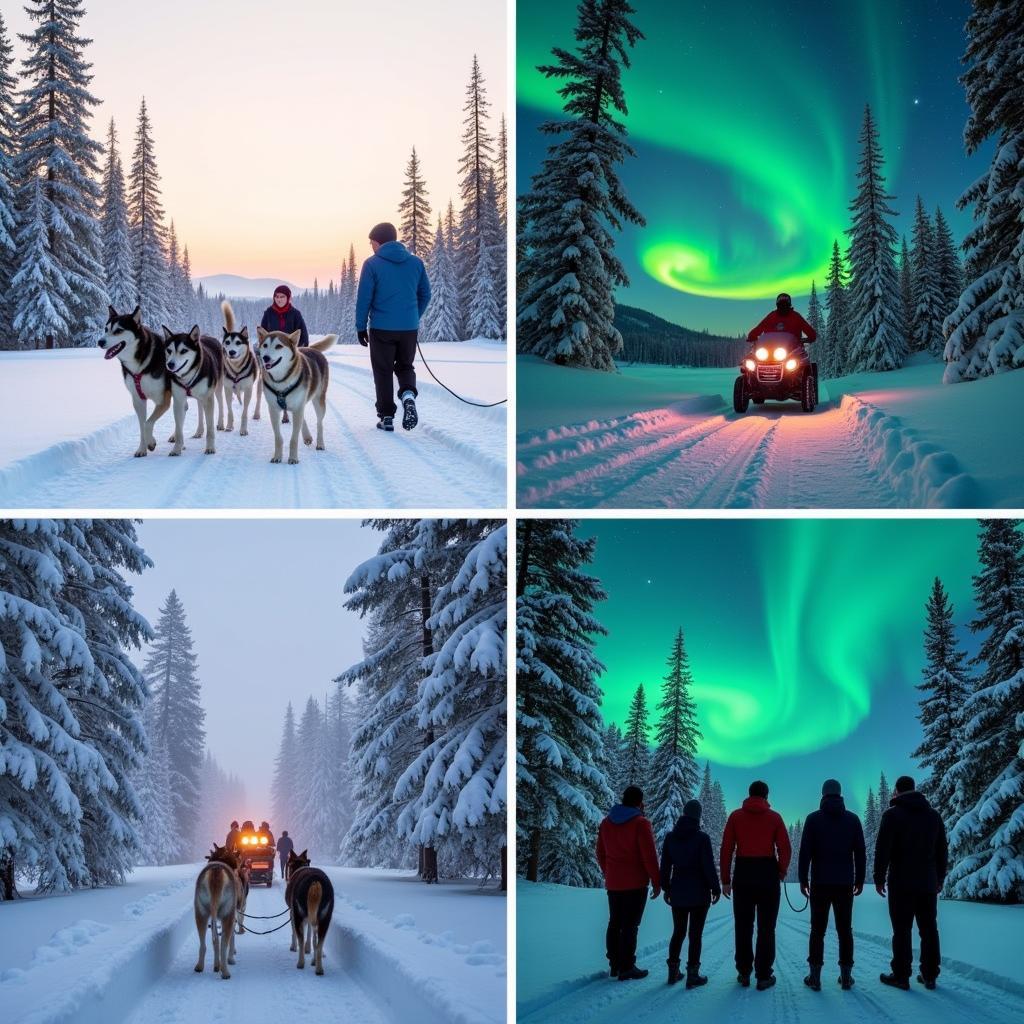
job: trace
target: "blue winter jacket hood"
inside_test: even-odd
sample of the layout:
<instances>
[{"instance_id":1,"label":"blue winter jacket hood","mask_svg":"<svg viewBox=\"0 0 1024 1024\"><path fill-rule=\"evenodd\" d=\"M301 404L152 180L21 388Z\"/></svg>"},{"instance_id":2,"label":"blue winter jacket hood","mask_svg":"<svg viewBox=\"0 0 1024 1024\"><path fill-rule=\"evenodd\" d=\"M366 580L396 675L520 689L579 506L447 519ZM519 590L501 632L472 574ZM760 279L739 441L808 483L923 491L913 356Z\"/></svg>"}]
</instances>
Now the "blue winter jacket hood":
<instances>
[{"instance_id":1,"label":"blue winter jacket hood","mask_svg":"<svg viewBox=\"0 0 1024 1024\"><path fill-rule=\"evenodd\" d=\"M641 808L635 807L631 807L620 804L614 806L608 814L608 818L611 823L617 825L623 824L642 814Z\"/></svg>"},{"instance_id":2,"label":"blue winter jacket hood","mask_svg":"<svg viewBox=\"0 0 1024 1024\"><path fill-rule=\"evenodd\" d=\"M393 241L381 245L376 253L364 262L359 281L356 306L356 331L364 330L368 327L388 331L418 330L420 319L430 300L431 291L428 278L422 260L408 251L401 242Z\"/></svg>"}]
</instances>

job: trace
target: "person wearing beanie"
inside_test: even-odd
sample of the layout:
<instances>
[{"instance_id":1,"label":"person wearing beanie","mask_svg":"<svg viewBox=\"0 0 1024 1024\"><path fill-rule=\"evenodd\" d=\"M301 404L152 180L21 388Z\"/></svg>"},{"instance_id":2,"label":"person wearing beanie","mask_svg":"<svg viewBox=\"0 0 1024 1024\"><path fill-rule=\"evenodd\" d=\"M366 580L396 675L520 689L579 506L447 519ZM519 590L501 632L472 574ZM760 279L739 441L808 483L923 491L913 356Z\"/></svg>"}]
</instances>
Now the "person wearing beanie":
<instances>
[{"instance_id":1,"label":"person wearing beanie","mask_svg":"<svg viewBox=\"0 0 1024 1024\"><path fill-rule=\"evenodd\" d=\"M674 984L683 978L679 969L683 941L689 930L689 938L685 987L692 988L706 984L708 979L699 973L703 930L710 907L720 901L721 889L715 867L710 836L700 828L702 808L698 800L690 800L684 806L682 815L664 841L660 865L660 879L665 901L671 908L673 928L668 955L668 984Z\"/></svg>"},{"instance_id":2,"label":"person wearing beanie","mask_svg":"<svg viewBox=\"0 0 1024 1024\"><path fill-rule=\"evenodd\" d=\"M290 334L297 330L300 331L299 347L309 346L309 336L307 327L300 311L291 304L291 288L285 284L280 284L275 288L271 305L264 311L261 321L263 329L269 331L279 331ZM281 422L289 423L289 415L286 409ZM258 400L254 418L259 418L260 404Z\"/></svg>"},{"instance_id":3,"label":"person wearing beanie","mask_svg":"<svg viewBox=\"0 0 1024 1024\"><path fill-rule=\"evenodd\" d=\"M879 975L883 984L908 991L912 969L912 929L915 922L920 936L920 959L917 979L927 990L935 989L940 969L940 946L937 922L938 896L943 887L948 865L948 842L942 818L923 794L916 790L914 779L903 775L894 783L894 795L881 817L875 847L873 875L876 892L887 899L893 933L891 973Z\"/></svg>"},{"instance_id":4,"label":"person wearing beanie","mask_svg":"<svg viewBox=\"0 0 1024 1024\"><path fill-rule=\"evenodd\" d=\"M237 820L230 822L230 827L224 845L230 851L234 851L238 844L240 836L239 824Z\"/></svg>"},{"instance_id":5,"label":"person wearing beanie","mask_svg":"<svg viewBox=\"0 0 1024 1024\"><path fill-rule=\"evenodd\" d=\"M406 430L412 430L418 423L416 376L414 366L420 320L430 301L431 292L429 280L422 259L408 251L398 239L394 225L386 222L374 226L368 235L374 254L364 262L360 275L356 303L356 331L360 344L369 348L376 395L377 428L389 432L393 431L397 406L395 400L395 379L398 386L398 397L403 407L402 427Z\"/></svg>"},{"instance_id":6,"label":"person wearing beanie","mask_svg":"<svg viewBox=\"0 0 1024 1024\"><path fill-rule=\"evenodd\" d=\"M609 922L606 934L606 953L612 976L621 981L639 980L648 976L649 972L636 966L636 951L638 932L646 904L648 882L652 887L652 900L660 894L660 874L656 847L650 822L644 815L643 794L640 788L632 785L625 788L621 804L615 805L600 824L596 847L596 856L604 877L609 907Z\"/></svg>"},{"instance_id":7,"label":"person wearing beanie","mask_svg":"<svg viewBox=\"0 0 1024 1024\"><path fill-rule=\"evenodd\" d=\"M807 815L803 827L798 860L800 891L808 898L810 907L809 972L804 981L814 992L821 989L820 977L824 958L824 939L831 911L838 937L840 974L839 983L844 991L853 987L852 973L854 948L852 924L854 898L863 892L866 868L866 852L862 825L857 815L846 809L839 782L829 778L823 784L819 809Z\"/></svg>"},{"instance_id":8,"label":"person wearing beanie","mask_svg":"<svg viewBox=\"0 0 1024 1024\"><path fill-rule=\"evenodd\" d=\"M748 988L752 971L756 972L758 991L774 986L775 932L781 896L781 881L786 877L791 857L791 846L783 819L768 803L768 787L762 780L750 784L748 798L728 818L721 847L720 864L723 895L733 899L735 931L735 959L738 983ZM755 920L757 933L755 952L754 943ZM735 853L735 868L731 865Z\"/></svg>"}]
</instances>

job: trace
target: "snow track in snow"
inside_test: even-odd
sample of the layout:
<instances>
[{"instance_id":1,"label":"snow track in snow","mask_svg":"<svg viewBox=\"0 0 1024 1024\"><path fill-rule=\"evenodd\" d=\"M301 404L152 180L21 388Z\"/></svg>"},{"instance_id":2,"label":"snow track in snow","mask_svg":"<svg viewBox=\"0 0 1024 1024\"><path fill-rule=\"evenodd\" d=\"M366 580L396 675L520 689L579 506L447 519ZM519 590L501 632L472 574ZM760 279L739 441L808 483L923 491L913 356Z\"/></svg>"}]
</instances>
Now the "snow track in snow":
<instances>
[{"instance_id":1,"label":"snow track in snow","mask_svg":"<svg viewBox=\"0 0 1024 1024\"><path fill-rule=\"evenodd\" d=\"M519 436L517 471L521 505L529 507L812 508L960 507L971 505L977 489L950 454L920 441L896 419L854 396L845 396L838 406L823 402L813 414L804 414L795 403L754 407L743 416L722 412L704 416L683 404Z\"/></svg>"}]
</instances>

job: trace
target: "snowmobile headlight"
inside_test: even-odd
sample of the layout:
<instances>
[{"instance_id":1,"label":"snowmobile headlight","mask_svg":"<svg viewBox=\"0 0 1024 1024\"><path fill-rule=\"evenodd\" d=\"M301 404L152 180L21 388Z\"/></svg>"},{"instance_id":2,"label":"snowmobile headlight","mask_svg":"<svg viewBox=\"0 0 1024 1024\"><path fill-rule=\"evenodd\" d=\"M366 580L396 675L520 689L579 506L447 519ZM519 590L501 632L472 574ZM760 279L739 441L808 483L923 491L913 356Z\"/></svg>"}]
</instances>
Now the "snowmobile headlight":
<instances>
[{"instance_id":1,"label":"snowmobile headlight","mask_svg":"<svg viewBox=\"0 0 1024 1024\"><path fill-rule=\"evenodd\" d=\"M242 837L241 842L244 845L248 845L250 841L248 837Z\"/></svg>"},{"instance_id":2,"label":"snowmobile headlight","mask_svg":"<svg viewBox=\"0 0 1024 1024\"><path fill-rule=\"evenodd\" d=\"M779 347L774 350L773 356L775 360L780 360L784 359L787 355L787 351L784 347Z\"/></svg>"},{"instance_id":3,"label":"snowmobile headlight","mask_svg":"<svg viewBox=\"0 0 1024 1024\"><path fill-rule=\"evenodd\" d=\"M769 354L767 348L761 347L756 350L755 354L757 359L762 361L767 359Z\"/></svg>"},{"instance_id":4,"label":"snowmobile headlight","mask_svg":"<svg viewBox=\"0 0 1024 1024\"><path fill-rule=\"evenodd\" d=\"M268 845L269 841L267 837L264 836L260 838L260 845Z\"/></svg>"},{"instance_id":5,"label":"snowmobile headlight","mask_svg":"<svg viewBox=\"0 0 1024 1024\"><path fill-rule=\"evenodd\" d=\"M744 364L746 369L753 372L756 368L756 362L752 359L746 359Z\"/></svg>"},{"instance_id":6,"label":"snowmobile headlight","mask_svg":"<svg viewBox=\"0 0 1024 1024\"><path fill-rule=\"evenodd\" d=\"M790 371L795 369L799 363L795 358L791 358L786 361L785 366L786 370Z\"/></svg>"}]
</instances>

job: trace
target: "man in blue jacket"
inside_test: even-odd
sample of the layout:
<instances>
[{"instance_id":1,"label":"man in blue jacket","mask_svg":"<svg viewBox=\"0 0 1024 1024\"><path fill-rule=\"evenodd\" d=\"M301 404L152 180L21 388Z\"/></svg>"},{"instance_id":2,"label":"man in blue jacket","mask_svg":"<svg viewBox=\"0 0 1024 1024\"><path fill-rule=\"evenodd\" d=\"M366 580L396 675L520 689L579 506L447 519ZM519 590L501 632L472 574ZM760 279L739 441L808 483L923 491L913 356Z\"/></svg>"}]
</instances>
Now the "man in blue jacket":
<instances>
[{"instance_id":1,"label":"man in blue jacket","mask_svg":"<svg viewBox=\"0 0 1024 1024\"><path fill-rule=\"evenodd\" d=\"M834 919L839 945L840 986L847 991L853 986L852 972L854 947L852 919L854 897L862 894L866 870L866 852L862 826L857 815L846 809L839 781L829 778L823 784L819 810L808 815L804 823L799 854L799 876L801 893L808 897L810 905L809 973L803 981L814 991L821 991L820 978L824 956L824 939L831 910Z\"/></svg>"},{"instance_id":2,"label":"man in blue jacket","mask_svg":"<svg viewBox=\"0 0 1024 1024\"><path fill-rule=\"evenodd\" d=\"M412 430L418 422L415 400L417 393L414 366L419 321L430 300L430 285L423 262L398 241L394 224L380 223L372 229L369 236L374 255L365 261L361 270L356 303L356 328L360 344L369 347L376 394L377 428L386 431L394 431L393 419L397 409L394 393L394 380L397 376L399 398L403 406L403 429Z\"/></svg>"}]
</instances>

